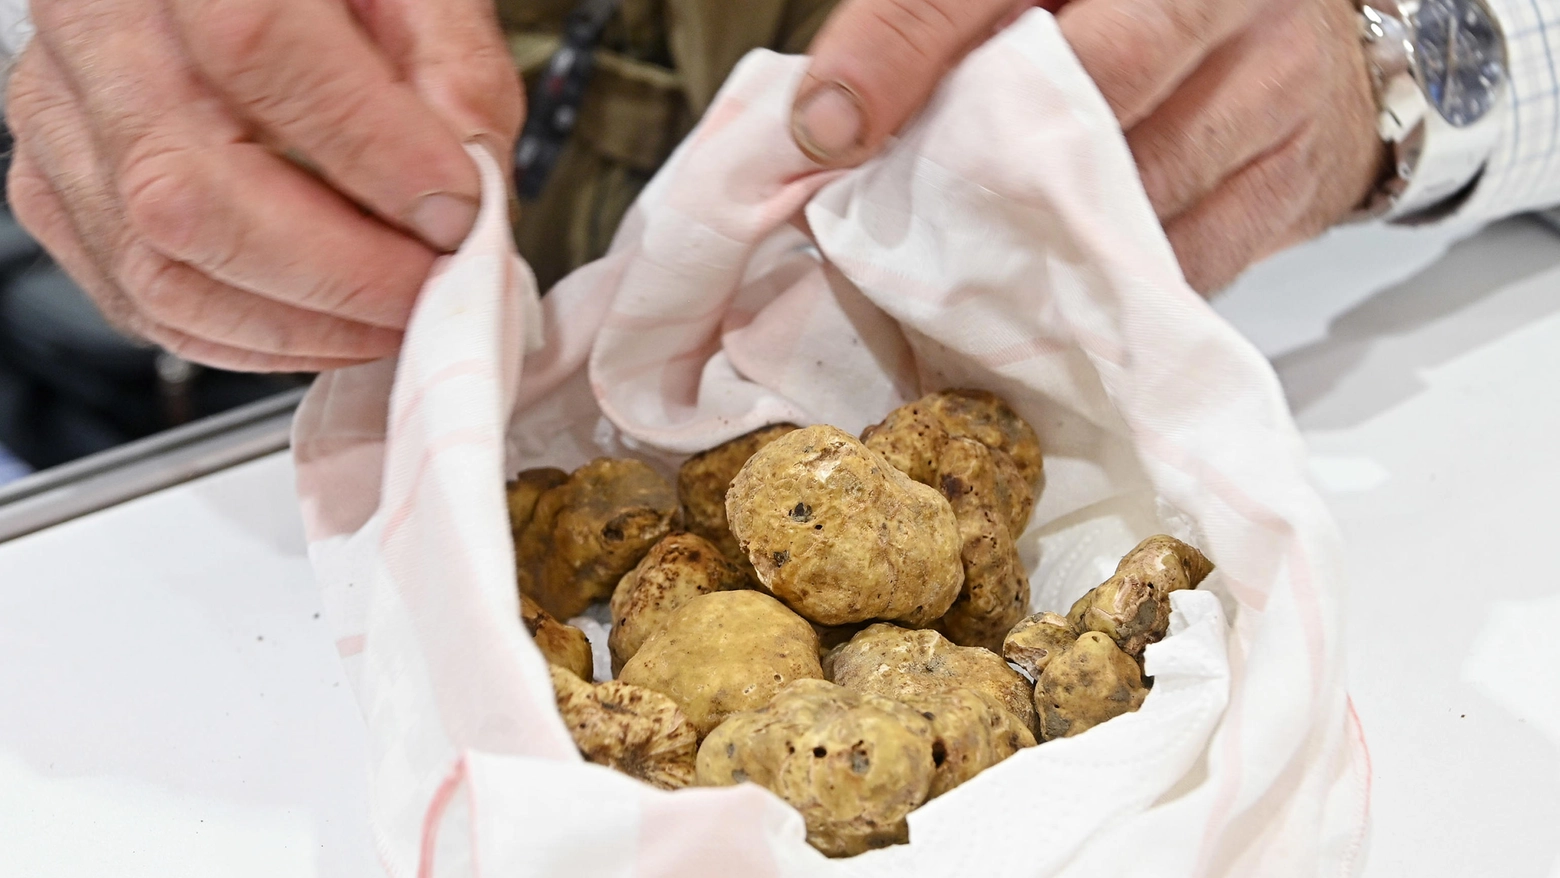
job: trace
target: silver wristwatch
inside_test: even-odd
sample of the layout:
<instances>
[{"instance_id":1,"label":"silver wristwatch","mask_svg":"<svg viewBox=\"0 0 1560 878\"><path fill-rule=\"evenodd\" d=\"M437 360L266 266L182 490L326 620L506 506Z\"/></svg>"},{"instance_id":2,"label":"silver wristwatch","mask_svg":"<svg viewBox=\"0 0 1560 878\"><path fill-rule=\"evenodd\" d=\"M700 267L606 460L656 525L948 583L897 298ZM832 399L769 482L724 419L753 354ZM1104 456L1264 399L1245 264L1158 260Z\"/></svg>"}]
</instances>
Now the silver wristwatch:
<instances>
[{"instance_id":1,"label":"silver wristwatch","mask_svg":"<svg viewBox=\"0 0 1560 878\"><path fill-rule=\"evenodd\" d=\"M1481 173L1499 134L1508 74L1505 40L1497 19L1483 0L1362 0L1360 15L1361 34L1378 106L1378 131L1393 161L1382 181L1358 212L1356 217L1410 221L1445 212Z\"/></svg>"}]
</instances>

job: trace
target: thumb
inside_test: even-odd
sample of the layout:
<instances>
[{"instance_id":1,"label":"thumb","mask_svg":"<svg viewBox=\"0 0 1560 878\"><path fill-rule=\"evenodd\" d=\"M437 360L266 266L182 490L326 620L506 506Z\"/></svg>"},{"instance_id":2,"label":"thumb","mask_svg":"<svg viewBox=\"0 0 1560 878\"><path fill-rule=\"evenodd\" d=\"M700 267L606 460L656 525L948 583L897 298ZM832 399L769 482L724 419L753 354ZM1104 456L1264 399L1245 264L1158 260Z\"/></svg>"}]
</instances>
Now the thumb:
<instances>
[{"instance_id":1,"label":"thumb","mask_svg":"<svg viewBox=\"0 0 1560 878\"><path fill-rule=\"evenodd\" d=\"M925 104L943 76L967 54L1028 7L1035 5L1034 0L844 0L825 24L811 47L813 58L792 110L792 134L798 146L814 160L829 166L854 165L872 154Z\"/></svg>"},{"instance_id":2,"label":"thumb","mask_svg":"<svg viewBox=\"0 0 1560 878\"><path fill-rule=\"evenodd\" d=\"M484 144L506 169L524 114L523 88L496 16L493 0L351 0L363 25L420 96L438 113L462 140L476 140Z\"/></svg>"}]
</instances>

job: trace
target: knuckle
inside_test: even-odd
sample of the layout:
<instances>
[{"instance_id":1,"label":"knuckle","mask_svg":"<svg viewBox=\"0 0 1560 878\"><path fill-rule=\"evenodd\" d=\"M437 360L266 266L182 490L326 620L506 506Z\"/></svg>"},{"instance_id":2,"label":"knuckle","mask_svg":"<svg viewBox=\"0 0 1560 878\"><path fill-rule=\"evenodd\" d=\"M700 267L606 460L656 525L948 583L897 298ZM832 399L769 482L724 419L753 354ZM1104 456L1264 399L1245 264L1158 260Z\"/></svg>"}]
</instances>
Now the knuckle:
<instances>
[{"instance_id":1,"label":"knuckle","mask_svg":"<svg viewBox=\"0 0 1560 878\"><path fill-rule=\"evenodd\" d=\"M1173 199L1173 192L1169 173L1164 164L1157 154L1144 150L1139 152L1136 156L1141 184L1151 204L1162 217L1166 208Z\"/></svg>"},{"instance_id":2,"label":"knuckle","mask_svg":"<svg viewBox=\"0 0 1560 878\"><path fill-rule=\"evenodd\" d=\"M1189 169L1185 156L1184 141L1176 138L1156 138L1137 150L1140 175L1146 193L1151 203L1161 215L1181 202L1191 185Z\"/></svg>"},{"instance_id":3,"label":"knuckle","mask_svg":"<svg viewBox=\"0 0 1560 878\"><path fill-rule=\"evenodd\" d=\"M263 75L277 55L277 44L283 19L282 5L272 0L244 0L244 2L197 3L188 24L192 32L189 41L192 50L198 53L208 72L220 78L247 80Z\"/></svg>"},{"instance_id":4,"label":"knuckle","mask_svg":"<svg viewBox=\"0 0 1560 878\"><path fill-rule=\"evenodd\" d=\"M1310 87L1315 81L1319 70L1324 69L1323 61L1314 40L1304 28L1300 33L1286 34L1284 48L1267 56L1271 65L1268 74L1269 81L1275 83L1288 98L1309 98L1316 90Z\"/></svg>"},{"instance_id":5,"label":"knuckle","mask_svg":"<svg viewBox=\"0 0 1560 878\"><path fill-rule=\"evenodd\" d=\"M1169 238L1187 284L1198 293L1207 296L1228 285L1249 260L1246 256L1247 246L1244 241L1229 239L1214 240L1199 230L1187 232L1175 228L1169 234Z\"/></svg>"},{"instance_id":6,"label":"knuckle","mask_svg":"<svg viewBox=\"0 0 1560 878\"><path fill-rule=\"evenodd\" d=\"M121 287L144 315L160 325L177 328L187 326L198 318L199 300L183 276L184 268L145 247L132 245L121 255L115 268L115 275Z\"/></svg>"},{"instance_id":7,"label":"knuckle","mask_svg":"<svg viewBox=\"0 0 1560 878\"><path fill-rule=\"evenodd\" d=\"M119 192L130 229L161 251L177 258L197 258L199 217L211 215L211 199L202 182L198 160L187 149L167 148L143 149L130 151L117 176Z\"/></svg>"},{"instance_id":8,"label":"knuckle","mask_svg":"<svg viewBox=\"0 0 1560 878\"><path fill-rule=\"evenodd\" d=\"M1157 124L1152 120L1129 135L1146 192L1163 219L1166 212L1176 213L1190 206L1191 201L1210 190L1221 175L1230 170L1226 160L1237 152L1233 137L1234 128L1216 116L1182 123Z\"/></svg>"},{"instance_id":9,"label":"knuckle","mask_svg":"<svg viewBox=\"0 0 1560 878\"><path fill-rule=\"evenodd\" d=\"M1119 113L1134 120L1145 110L1145 104L1164 91L1171 77L1179 76L1189 60L1202 56L1204 49L1220 36L1221 3L1216 0L1139 0L1107 8L1095 17L1086 32L1077 34L1086 42L1077 48L1080 59Z\"/></svg>"},{"instance_id":10,"label":"knuckle","mask_svg":"<svg viewBox=\"0 0 1560 878\"><path fill-rule=\"evenodd\" d=\"M369 167L374 156L387 152L394 139L394 134L375 122L378 93L366 90L336 91L328 95L322 92L320 102L309 120L299 119L298 124L307 124L316 134L317 140L313 141L321 157L329 156L331 165L351 172ZM302 102L296 102L293 107L303 109Z\"/></svg>"},{"instance_id":11,"label":"knuckle","mask_svg":"<svg viewBox=\"0 0 1560 878\"><path fill-rule=\"evenodd\" d=\"M523 112L523 92L519 75L507 52L485 47L472 55L466 63L448 63L440 72L453 89L479 116L497 129L497 133L512 135L520 128Z\"/></svg>"},{"instance_id":12,"label":"knuckle","mask_svg":"<svg viewBox=\"0 0 1560 878\"><path fill-rule=\"evenodd\" d=\"M1100 22L1097 30L1087 36L1088 44L1079 49L1080 60L1099 84L1102 91L1117 109L1137 110L1145 95L1155 91L1155 84L1170 63L1173 50L1168 40L1143 40L1142 25L1135 19L1113 15Z\"/></svg>"},{"instance_id":13,"label":"knuckle","mask_svg":"<svg viewBox=\"0 0 1560 878\"><path fill-rule=\"evenodd\" d=\"M1134 98L1139 93L1147 90L1160 68L1160 50L1156 48L1147 48L1142 51L1125 52L1113 60L1114 62L1104 76L1112 87L1107 90L1107 94L1120 100Z\"/></svg>"}]
</instances>

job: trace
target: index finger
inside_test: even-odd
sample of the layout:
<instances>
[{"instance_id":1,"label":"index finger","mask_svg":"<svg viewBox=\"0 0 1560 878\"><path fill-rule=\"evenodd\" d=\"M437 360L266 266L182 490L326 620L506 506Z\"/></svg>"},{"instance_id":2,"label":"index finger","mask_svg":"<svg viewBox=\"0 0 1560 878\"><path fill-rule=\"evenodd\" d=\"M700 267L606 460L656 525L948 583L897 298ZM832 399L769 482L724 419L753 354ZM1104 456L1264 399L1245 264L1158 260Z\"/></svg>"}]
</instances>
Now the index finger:
<instances>
[{"instance_id":1,"label":"index finger","mask_svg":"<svg viewBox=\"0 0 1560 878\"><path fill-rule=\"evenodd\" d=\"M1115 112L1124 130L1148 116L1214 49L1243 29L1270 0L1072 0L1058 12L1058 21L1064 36Z\"/></svg>"},{"instance_id":2,"label":"index finger","mask_svg":"<svg viewBox=\"0 0 1560 878\"><path fill-rule=\"evenodd\" d=\"M946 72L1023 9L1035 5L1034 0L845 0L828 19L810 48L813 58L793 110L792 131L799 147L821 163L838 166L857 163L873 153L924 105Z\"/></svg>"},{"instance_id":3,"label":"index finger","mask_svg":"<svg viewBox=\"0 0 1560 878\"><path fill-rule=\"evenodd\" d=\"M370 40L342 0L173 0L170 6L182 30L184 45L211 85L274 141L302 153L316 170L336 188L384 218L412 231L440 250L454 249L474 222L480 195L477 171L461 144L459 134L418 96L412 85L399 79L390 62Z\"/></svg>"}]
</instances>

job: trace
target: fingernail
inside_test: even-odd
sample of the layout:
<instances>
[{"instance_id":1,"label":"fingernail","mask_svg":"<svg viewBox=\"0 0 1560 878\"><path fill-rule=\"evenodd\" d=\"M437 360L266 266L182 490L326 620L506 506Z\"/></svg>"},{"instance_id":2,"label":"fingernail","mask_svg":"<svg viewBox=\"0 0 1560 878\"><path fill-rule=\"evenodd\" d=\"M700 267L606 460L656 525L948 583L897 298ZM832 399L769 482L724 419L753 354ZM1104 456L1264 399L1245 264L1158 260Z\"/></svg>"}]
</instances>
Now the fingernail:
<instances>
[{"instance_id":1,"label":"fingernail","mask_svg":"<svg viewBox=\"0 0 1560 878\"><path fill-rule=\"evenodd\" d=\"M838 82L831 82L818 87L799 101L793 110L791 123L793 136L798 146L811 158L823 164L842 164L858 157L862 150L865 127L864 114L858 97L849 88Z\"/></svg>"},{"instance_id":2,"label":"fingernail","mask_svg":"<svg viewBox=\"0 0 1560 878\"><path fill-rule=\"evenodd\" d=\"M424 196L417 202L408 219L410 226L427 242L442 251L453 251L459 246L474 224L478 210L478 203L468 198L444 192L436 192Z\"/></svg>"},{"instance_id":3,"label":"fingernail","mask_svg":"<svg viewBox=\"0 0 1560 878\"><path fill-rule=\"evenodd\" d=\"M464 142L476 144L485 149L501 166L505 164L504 158L512 154L512 148L495 135L484 132L477 132L467 136Z\"/></svg>"}]
</instances>

